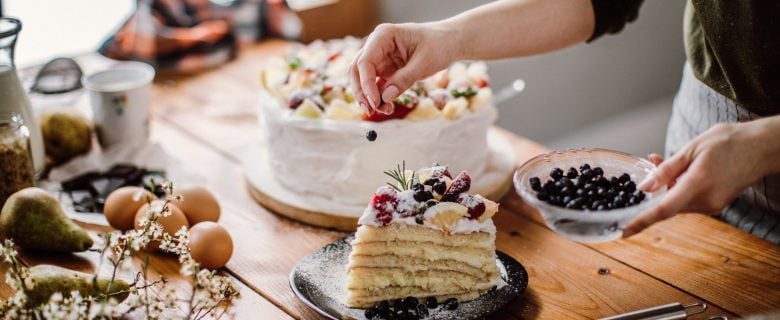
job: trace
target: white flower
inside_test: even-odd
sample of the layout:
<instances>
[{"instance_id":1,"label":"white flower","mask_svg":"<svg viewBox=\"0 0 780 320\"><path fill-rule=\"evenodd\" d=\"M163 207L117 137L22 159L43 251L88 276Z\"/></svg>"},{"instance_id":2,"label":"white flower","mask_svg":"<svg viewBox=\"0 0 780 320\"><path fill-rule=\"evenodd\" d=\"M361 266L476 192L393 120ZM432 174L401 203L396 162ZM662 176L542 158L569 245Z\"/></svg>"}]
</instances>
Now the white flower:
<instances>
[{"instance_id":1,"label":"white flower","mask_svg":"<svg viewBox=\"0 0 780 320\"><path fill-rule=\"evenodd\" d=\"M130 269L137 270L134 266L132 256L153 241L160 241L160 246L163 250L176 254L181 264L180 274L192 279L193 287L190 296L184 296L177 286L170 285L163 279L151 283L143 274L139 274L140 279L134 282L129 289L129 296L121 305L113 297L104 302L90 296L82 297L77 291L71 292L69 296L58 293L51 296L49 301L41 306L34 308L27 307L27 298L22 288L31 289L35 286L28 269L20 265L16 259L17 254L12 241L6 240L0 247L0 263L11 264L5 280L16 293L5 301L0 301L0 319L88 319L143 318L156 319L185 318L188 313L214 317L222 315L233 315L231 308L233 302L239 295L238 287L228 277L220 276L217 272L201 269L199 264L191 258L189 247L190 235L186 227L179 230L172 236L163 232L162 226L155 221L162 215L170 214L170 209L159 208L159 212L150 209L142 221L141 229L105 234L102 242L104 258L111 262L115 273ZM172 192L172 185L168 184L167 192ZM172 198L181 201L181 196Z\"/></svg>"}]
</instances>

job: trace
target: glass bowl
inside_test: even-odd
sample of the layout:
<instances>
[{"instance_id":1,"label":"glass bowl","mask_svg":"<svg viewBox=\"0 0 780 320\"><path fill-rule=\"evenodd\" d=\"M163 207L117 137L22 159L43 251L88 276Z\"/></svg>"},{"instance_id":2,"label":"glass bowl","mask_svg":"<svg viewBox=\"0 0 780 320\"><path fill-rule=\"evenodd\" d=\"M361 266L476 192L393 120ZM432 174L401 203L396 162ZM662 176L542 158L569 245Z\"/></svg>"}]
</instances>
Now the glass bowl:
<instances>
[{"instance_id":1,"label":"glass bowl","mask_svg":"<svg viewBox=\"0 0 780 320\"><path fill-rule=\"evenodd\" d=\"M586 163L593 167L601 167L604 171L604 177L619 176L626 172L638 184L644 180L656 167L650 161L622 152L596 148L581 148L552 152L534 157L522 165L516 172L513 180L516 192L522 197L525 202L537 208L548 227L557 233L565 237L578 242L591 243L610 241L622 237L623 230L632 219L642 212L655 205L666 192L666 187L652 193L646 193L646 198L638 204L629 207L599 211L575 210L552 205L537 199L536 192L532 190L529 179L533 177L539 177L543 184L550 179L549 173L555 168L560 168L565 171L571 167L577 168Z\"/></svg>"}]
</instances>

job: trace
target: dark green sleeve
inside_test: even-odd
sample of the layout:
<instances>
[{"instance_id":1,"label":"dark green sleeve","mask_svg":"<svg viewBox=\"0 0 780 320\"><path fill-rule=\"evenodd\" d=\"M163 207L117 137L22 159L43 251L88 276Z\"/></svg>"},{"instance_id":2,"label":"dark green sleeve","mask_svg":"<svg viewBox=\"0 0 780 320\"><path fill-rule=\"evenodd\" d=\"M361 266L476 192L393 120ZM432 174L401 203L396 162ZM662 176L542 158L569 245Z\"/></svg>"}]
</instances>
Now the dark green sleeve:
<instances>
[{"instance_id":1,"label":"dark green sleeve","mask_svg":"<svg viewBox=\"0 0 780 320\"><path fill-rule=\"evenodd\" d=\"M612 34L618 33L624 28L627 23L635 21L638 16L639 10L644 0L591 0L595 15L595 26L594 31L588 42L592 41L607 33Z\"/></svg>"}]
</instances>

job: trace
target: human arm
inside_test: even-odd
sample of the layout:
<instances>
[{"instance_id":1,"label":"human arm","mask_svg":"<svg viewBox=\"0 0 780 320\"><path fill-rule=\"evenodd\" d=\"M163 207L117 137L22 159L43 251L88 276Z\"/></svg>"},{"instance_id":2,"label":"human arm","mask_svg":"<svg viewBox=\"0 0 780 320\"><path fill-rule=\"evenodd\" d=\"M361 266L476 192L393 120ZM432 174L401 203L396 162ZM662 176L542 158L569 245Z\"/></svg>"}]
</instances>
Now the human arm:
<instances>
[{"instance_id":1,"label":"human arm","mask_svg":"<svg viewBox=\"0 0 780 320\"><path fill-rule=\"evenodd\" d=\"M367 39L350 70L350 79L359 104L368 112L372 112L384 101L390 101L409 87L414 81L431 75L455 61L465 59L495 59L526 56L548 52L592 39L606 33L619 32L627 22L635 19L642 0L504 0L494 2L468 11L444 20L427 23L387 24L380 25Z\"/></svg>"},{"instance_id":2,"label":"human arm","mask_svg":"<svg viewBox=\"0 0 780 320\"><path fill-rule=\"evenodd\" d=\"M640 189L651 192L668 185L674 185L658 205L641 214L624 229L624 237L628 237L639 232L652 224L670 217L680 212L699 212L707 214L716 215L747 188L765 176L780 173L780 116L773 116L748 122L716 125L692 140L673 156L662 162L650 177L639 185Z\"/></svg>"},{"instance_id":3,"label":"human arm","mask_svg":"<svg viewBox=\"0 0 780 320\"><path fill-rule=\"evenodd\" d=\"M535 54L556 49L586 40L593 31L593 10L589 0L505 0L491 3L465 12L448 19L428 23L382 24L368 37L350 70L351 81L359 104L369 113L378 108L381 102L391 101L417 80L431 75L455 61L463 59L492 59ZM381 111L388 113L392 111L392 105L386 105Z\"/></svg>"}]
</instances>

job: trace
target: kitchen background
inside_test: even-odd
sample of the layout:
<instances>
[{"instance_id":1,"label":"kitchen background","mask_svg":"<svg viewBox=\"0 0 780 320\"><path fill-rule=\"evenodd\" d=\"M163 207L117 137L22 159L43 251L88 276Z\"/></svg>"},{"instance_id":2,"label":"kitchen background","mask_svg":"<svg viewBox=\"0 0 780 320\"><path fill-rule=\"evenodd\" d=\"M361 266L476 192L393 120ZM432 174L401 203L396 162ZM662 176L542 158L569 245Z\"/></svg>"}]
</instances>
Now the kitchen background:
<instances>
[{"instance_id":1,"label":"kitchen background","mask_svg":"<svg viewBox=\"0 0 780 320\"><path fill-rule=\"evenodd\" d=\"M594 42L542 56L491 62L489 71L493 88L497 91L519 79L525 81L525 88L520 94L501 104L498 125L554 148L589 146L617 149L643 156L651 152L662 152L667 120L671 111L672 99L678 85L684 58L682 35L682 20L684 1L645 1L638 21L629 25L620 35L603 37ZM74 55L95 50L105 36L112 32L133 9L135 0L74 0L64 1L42 0L2 0L3 14L21 18L24 24L22 34L17 47L17 62L22 66L41 63L53 55ZM362 32L377 22L406 22L427 21L446 17L490 1L459 0L291 0L290 4L299 14L304 25L304 39ZM227 6L235 1L223 0L217 2ZM256 4L260 0L244 2Z\"/></svg>"}]
</instances>

